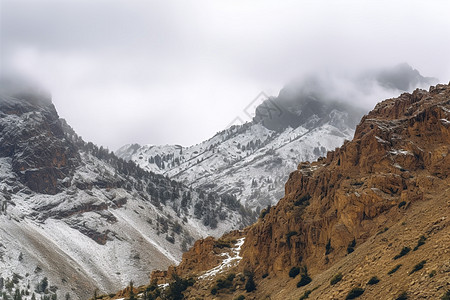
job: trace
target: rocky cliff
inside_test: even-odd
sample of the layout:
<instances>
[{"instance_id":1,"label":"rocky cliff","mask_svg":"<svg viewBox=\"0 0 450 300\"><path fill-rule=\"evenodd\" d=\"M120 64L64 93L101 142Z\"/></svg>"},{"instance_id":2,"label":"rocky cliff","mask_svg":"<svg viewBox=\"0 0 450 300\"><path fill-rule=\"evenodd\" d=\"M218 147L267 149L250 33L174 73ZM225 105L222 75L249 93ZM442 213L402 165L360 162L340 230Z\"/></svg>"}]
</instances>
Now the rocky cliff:
<instances>
[{"instance_id":1,"label":"rocky cliff","mask_svg":"<svg viewBox=\"0 0 450 300\"><path fill-rule=\"evenodd\" d=\"M343 299L352 289L364 293L367 299L380 298L389 299L401 293L418 298L438 298L449 290L450 266L450 230L448 217L450 213L450 85L437 85L428 91L420 90L381 102L367 115L363 117L355 132L354 139L312 163L304 162L290 175L285 187L285 195L277 205L262 212L258 221L241 233L242 246L235 240L228 255L216 252L220 265L198 263L204 258L212 262L214 240L198 241L190 251L184 254L182 263L165 274L168 282L173 274L197 277L197 282L183 294L189 299L231 299L242 294L248 299L297 299L306 293L313 299ZM296 267L303 271L302 280L291 280L287 274ZM229 273L238 274L223 290L217 286ZM256 283L256 291L245 292L243 283L251 277ZM224 257L236 259L233 264L223 265ZM382 282L378 285L368 282L371 275ZM302 282L303 276L312 278L312 282ZM333 284L329 281L334 277L338 278Z\"/></svg>"},{"instance_id":2,"label":"rocky cliff","mask_svg":"<svg viewBox=\"0 0 450 300\"><path fill-rule=\"evenodd\" d=\"M396 207L403 201L409 203L423 199L425 194L432 189L433 181L446 180L450 172L450 113L450 91L447 86L439 86L428 92L417 90L411 94L403 94L399 98L386 100L377 105L358 125L353 141L345 143L342 147L313 163L301 163L297 171L291 173L285 189L285 197L259 222L250 228L243 249L243 264L262 272L280 272L291 266L296 265L303 258L307 264L319 269L326 268L326 262L342 256L351 240L356 239L357 243L363 241L378 231L386 222L385 218L378 217ZM326 251L327 243L330 250Z\"/></svg>"},{"instance_id":3,"label":"rocky cliff","mask_svg":"<svg viewBox=\"0 0 450 300\"><path fill-rule=\"evenodd\" d=\"M70 178L74 173L75 167L79 165L80 159L77 148L65 136L56 110L51 101L49 96L38 95L32 92L20 92L9 96L5 95L0 104L0 157L11 157L13 170L24 184L33 191L46 194L55 194L61 191L61 187L68 184Z\"/></svg>"}]
</instances>

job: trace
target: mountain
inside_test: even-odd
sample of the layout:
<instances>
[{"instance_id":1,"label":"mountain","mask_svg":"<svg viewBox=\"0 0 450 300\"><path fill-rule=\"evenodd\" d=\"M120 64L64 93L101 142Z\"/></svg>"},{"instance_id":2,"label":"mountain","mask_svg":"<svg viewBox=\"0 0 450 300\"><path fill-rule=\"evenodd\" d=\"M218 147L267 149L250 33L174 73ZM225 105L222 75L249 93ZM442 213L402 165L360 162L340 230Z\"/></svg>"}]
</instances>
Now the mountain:
<instances>
[{"instance_id":1,"label":"mountain","mask_svg":"<svg viewBox=\"0 0 450 300\"><path fill-rule=\"evenodd\" d=\"M201 299L354 299L361 295L362 299L447 299L450 294L449 276L450 268L450 204L450 85L438 84L427 91L418 89L411 94L405 92L399 97L380 102L368 115L364 116L356 129L354 138L315 162L302 162L290 175L285 187L285 195L275 206L262 211L258 222L242 230L231 232L218 239L210 238L197 241L191 250L184 254L180 265L152 274L151 284L133 290L135 294L143 293L150 299L159 293L166 299L184 299ZM129 288L116 295L128 298L131 289Z\"/></svg>"},{"instance_id":2,"label":"mountain","mask_svg":"<svg viewBox=\"0 0 450 300\"><path fill-rule=\"evenodd\" d=\"M421 75L419 71L413 68L407 63L403 63L388 69L382 69L374 71L368 72L362 77L366 80L370 78L374 79L382 86L387 88L396 89L402 91L408 91L413 89L417 87L425 87L436 83L439 81L435 78L431 77L425 77Z\"/></svg>"},{"instance_id":3,"label":"mountain","mask_svg":"<svg viewBox=\"0 0 450 300\"><path fill-rule=\"evenodd\" d=\"M377 87L387 94L392 95L434 82L434 78L423 77L419 72L405 63L392 68L376 70L364 73L352 78L336 78L319 74L312 74L299 81L294 81L281 90L278 97L261 97L248 105L248 110L255 108L253 119L245 124L232 126L200 144L188 147L177 145L147 145L141 146L137 144L126 145L115 151L116 155L126 160L131 160L146 170L164 175L193 187L198 187L219 193L233 193L243 205L259 213L261 209L277 203L284 193L284 185L290 172L295 169L299 161L313 161L341 145L346 140L352 139L356 125L366 110L353 104L361 102Z\"/></svg>"},{"instance_id":4,"label":"mountain","mask_svg":"<svg viewBox=\"0 0 450 300\"><path fill-rule=\"evenodd\" d=\"M156 268L164 268L180 261L182 253L197 239L210 235L219 236L230 229L250 225L256 216L244 209L233 195L224 193L220 195L197 188L191 188L158 174L143 170L133 163L118 158L108 150L83 141L64 120L60 119L48 93L33 87L19 86L12 88L9 84L0 93L0 290L12 296L16 289L43 295L49 290L48 297L56 293L61 299L67 292L72 299L85 299L95 292L110 292L132 280L139 284L143 284L151 271Z\"/></svg>"}]
</instances>

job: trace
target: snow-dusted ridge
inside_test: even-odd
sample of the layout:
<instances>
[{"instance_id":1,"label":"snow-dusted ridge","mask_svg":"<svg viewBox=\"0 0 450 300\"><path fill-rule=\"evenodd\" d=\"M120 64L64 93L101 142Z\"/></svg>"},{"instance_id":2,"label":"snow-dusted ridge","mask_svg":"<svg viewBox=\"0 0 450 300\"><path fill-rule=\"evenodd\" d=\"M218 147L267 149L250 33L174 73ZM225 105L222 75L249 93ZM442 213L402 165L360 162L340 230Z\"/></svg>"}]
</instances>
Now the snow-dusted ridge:
<instances>
[{"instance_id":1,"label":"snow-dusted ridge","mask_svg":"<svg viewBox=\"0 0 450 300\"><path fill-rule=\"evenodd\" d=\"M230 229L240 227L250 223L254 216L246 212L232 196L209 193L201 189L194 189L160 175L147 172L133 164L121 160L105 149L83 141L64 121L60 120L50 101L30 102L26 100L0 95L0 281L9 286L11 282L22 289L32 291L47 278L51 293L56 293L61 299L69 292L71 299L85 299L91 297L95 290L106 293L114 291L133 280L136 285L145 284L152 270L165 268L180 261L182 253L197 239L210 235L219 236Z\"/></svg>"},{"instance_id":2,"label":"snow-dusted ridge","mask_svg":"<svg viewBox=\"0 0 450 300\"><path fill-rule=\"evenodd\" d=\"M219 133L212 138L197 145L184 148L179 146L127 145L115 152L124 158L128 158L147 170L165 175L195 188L199 187L220 193L226 192L234 194L242 204L257 211L269 205L274 205L284 194L284 184L290 172L296 169L299 161L310 161L325 155L328 150L332 150L353 137L354 129L349 126L338 126L332 122L319 122L314 128L308 128L301 126L294 128L288 127L280 133L266 128L260 123L250 123L240 126L236 126ZM334 119L346 119L346 113L334 110L330 113Z\"/></svg>"}]
</instances>

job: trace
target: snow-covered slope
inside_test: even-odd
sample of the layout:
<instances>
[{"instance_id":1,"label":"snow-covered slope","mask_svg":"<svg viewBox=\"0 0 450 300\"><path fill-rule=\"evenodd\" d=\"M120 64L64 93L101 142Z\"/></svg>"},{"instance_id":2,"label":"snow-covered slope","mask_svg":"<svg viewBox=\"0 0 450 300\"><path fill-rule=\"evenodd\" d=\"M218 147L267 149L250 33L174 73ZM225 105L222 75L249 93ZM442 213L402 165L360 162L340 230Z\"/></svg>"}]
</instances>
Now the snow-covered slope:
<instances>
[{"instance_id":1,"label":"snow-covered slope","mask_svg":"<svg viewBox=\"0 0 450 300\"><path fill-rule=\"evenodd\" d=\"M242 204L257 211L269 205L275 204L283 195L283 187L289 173L297 168L298 162L312 160L325 155L327 151L339 146L347 139L351 139L354 133L353 124L347 124L342 121L349 118L349 111L332 109L324 116L310 115L304 123L297 127L293 128L289 126L279 131L269 129L264 126L262 122L253 121L240 126L234 126L219 133L210 139L197 145L185 148L180 146L127 145L115 152L119 157L132 160L144 169L162 174L172 179L183 182L195 188L199 187L219 193L230 193L236 195ZM363 115L358 111L358 116Z\"/></svg>"},{"instance_id":2,"label":"snow-covered slope","mask_svg":"<svg viewBox=\"0 0 450 300\"><path fill-rule=\"evenodd\" d=\"M411 89L423 84L428 84L436 79L421 76L419 72L405 63L392 68L365 73L352 81L347 81L314 75L286 86L276 98L269 98L257 107L252 121L242 125L234 126L218 133L213 137L199 144L188 147L177 145L126 145L114 152L120 157L134 162L146 170L164 175L193 187L198 187L219 193L232 193L245 206L257 212L266 206L275 204L283 195L285 182L292 171L296 170L300 161L312 161L343 144L344 140L351 140L356 126L365 111L348 103L357 103L363 100L357 98L373 92L374 86L383 91L383 96L399 94L399 90ZM351 85L355 90L342 92ZM346 99L350 96L355 98Z\"/></svg>"},{"instance_id":3,"label":"snow-covered slope","mask_svg":"<svg viewBox=\"0 0 450 300\"><path fill-rule=\"evenodd\" d=\"M245 210L232 195L207 192L199 188L191 188L163 176L145 171L134 164L118 158L107 150L85 142L59 117L49 99L38 93L0 94L0 290L7 287L7 294L13 295L16 288L26 291L43 295L45 288L62 299L68 292L72 299L86 299L98 289L99 293L112 291L132 280L137 284L146 283L149 273L155 269L163 269L179 261L183 252L197 239L208 235L219 236L230 229L244 226L251 223L255 216Z\"/></svg>"}]
</instances>

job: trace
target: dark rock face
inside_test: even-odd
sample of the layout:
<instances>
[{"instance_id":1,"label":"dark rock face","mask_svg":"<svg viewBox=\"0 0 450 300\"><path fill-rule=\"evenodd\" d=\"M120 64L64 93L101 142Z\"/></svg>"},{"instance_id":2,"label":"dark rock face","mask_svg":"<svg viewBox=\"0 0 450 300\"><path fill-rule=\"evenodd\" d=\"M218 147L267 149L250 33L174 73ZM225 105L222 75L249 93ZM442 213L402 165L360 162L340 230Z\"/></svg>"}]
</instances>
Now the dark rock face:
<instances>
[{"instance_id":1,"label":"dark rock face","mask_svg":"<svg viewBox=\"0 0 450 300\"><path fill-rule=\"evenodd\" d=\"M339 121L352 128L356 126L366 110L354 106L354 103L348 103L347 99L348 95L344 94L337 90L333 90L332 83L332 78L322 78L317 75L312 74L299 82L291 83L281 90L279 95L268 99L259 105L256 109L256 114L253 121L263 124L266 128L280 132L289 127L296 128L302 125L306 128L310 129L318 125L318 120L325 122L331 121L332 126L335 120L333 118L334 112L345 112L347 117ZM385 89L406 92L421 86L428 86L437 82L437 78L426 77L422 76L417 70L405 63L396 66L392 68L370 71L353 79L358 84L353 88L357 88L361 94L365 94L369 86L376 84Z\"/></svg>"},{"instance_id":2,"label":"dark rock face","mask_svg":"<svg viewBox=\"0 0 450 300\"><path fill-rule=\"evenodd\" d=\"M0 157L11 157L13 170L24 184L33 191L48 194L55 194L59 192L61 187L70 185L70 178L79 162L79 156L76 147L66 138L58 115L50 99L42 95L24 93L11 95L0 94Z\"/></svg>"},{"instance_id":3,"label":"dark rock face","mask_svg":"<svg viewBox=\"0 0 450 300\"><path fill-rule=\"evenodd\" d=\"M255 116L253 122L260 123L268 129L280 132L289 127L294 128L301 126L310 129L321 125L321 123L331 122L332 125L339 125L334 123L334 115L336 111L347 114L347 118L339 121L345 123L346 127L354 128L365 112L364 110L345 103L337 97L332 97L324 92L326 89L326 84L313 76L298 84L289 85L281 90L278 97L267 99L256 108Z\"/></svg>"},{"instance_id":4,"label":"dark rock face","mask_svg":"<svg viewBox=\"0 0 450 300\"><path fill-rule=\"evenodd\" d=\"M397 89L403 91L407 91L411 88L423 84L432 84L437 81L437 78L425 77L420 74L418 70L414 69L409 65L405 63L398 65L391 69L385 70L380 71L376 76L376 80L383 86L390 88Z\"/></svg>"}]
</instances>

